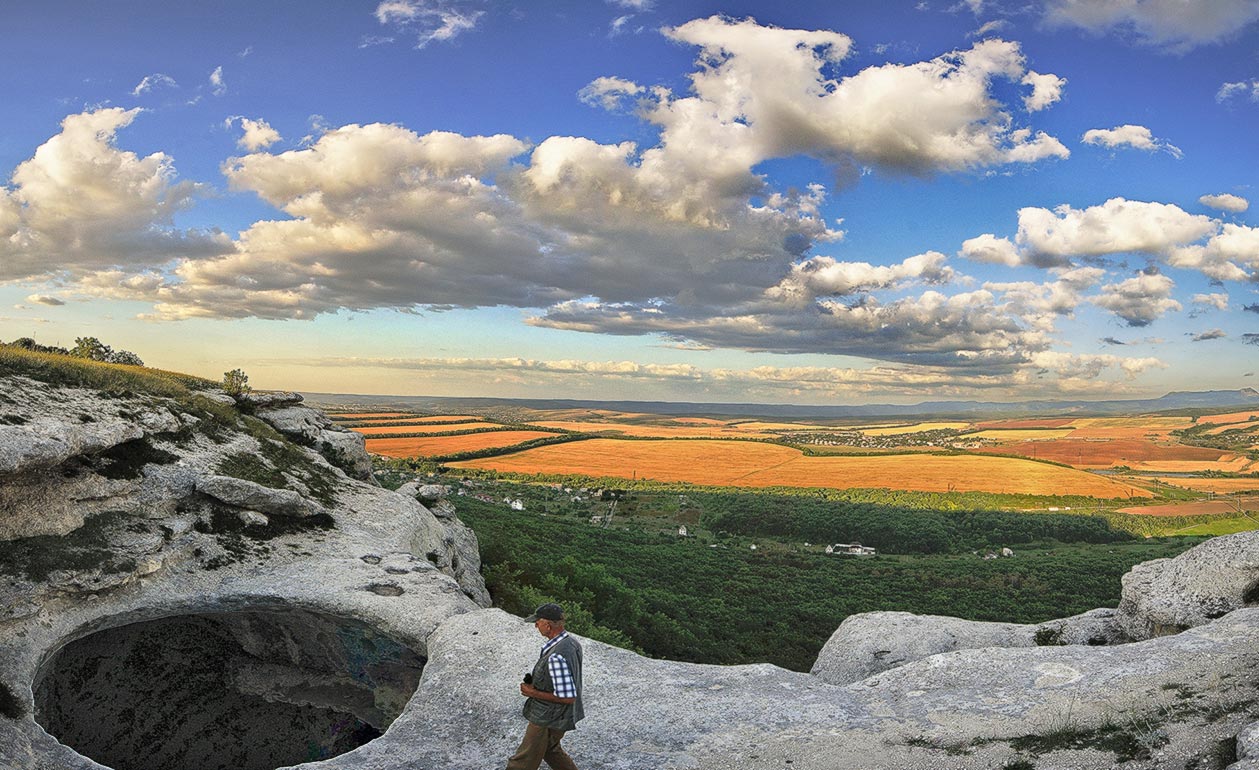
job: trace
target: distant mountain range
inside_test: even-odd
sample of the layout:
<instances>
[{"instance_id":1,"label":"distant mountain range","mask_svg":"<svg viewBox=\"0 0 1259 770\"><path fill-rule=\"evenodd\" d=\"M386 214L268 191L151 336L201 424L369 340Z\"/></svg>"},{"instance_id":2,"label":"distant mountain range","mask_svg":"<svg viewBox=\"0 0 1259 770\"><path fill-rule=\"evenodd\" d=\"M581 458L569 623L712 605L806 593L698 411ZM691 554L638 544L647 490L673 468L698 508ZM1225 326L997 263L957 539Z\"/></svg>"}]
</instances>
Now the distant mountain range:
<instances>
[{"instance_id":1,"label":"distant mountain range","mask_svg":"<svg viewBox=\"0 0 1259 770\"><path fill-rule=\"evenodd\" d=\"M1252 388L1193 392L1172 392L1158 398L1102 401L1041 400L1020 402L932 401L910 405L878 404L836 406L736 403L710 403L552 399L471 398L304 393L308 401L323 406L364 406L445 412L467 409L505 408L554 409L600 409L668 415L834 419L845 418L893 417L1058 416L1062 415L1085 416L1128 414L1197 409L1217 410L1224 407L1259 408L1259 391Z\"/></svg>"}]
</instances>

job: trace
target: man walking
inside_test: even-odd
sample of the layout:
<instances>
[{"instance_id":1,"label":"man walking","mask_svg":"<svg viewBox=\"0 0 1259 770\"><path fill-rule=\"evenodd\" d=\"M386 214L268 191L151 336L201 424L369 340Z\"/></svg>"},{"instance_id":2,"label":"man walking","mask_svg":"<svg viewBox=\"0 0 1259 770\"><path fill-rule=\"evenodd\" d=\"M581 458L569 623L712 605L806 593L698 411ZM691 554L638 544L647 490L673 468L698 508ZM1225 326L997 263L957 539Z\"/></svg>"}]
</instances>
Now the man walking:
<instances>
[{"instance_id":1,"label":"man walking","mask_svg":"<svg viewBox=\"0 0 1259 770\"><path fill-rule=\"evenodd\" d=\"M543 760L554 770L577 770L576 765L559 744L566 732L575 728L584 715L581 693L582 685L582 649L578 641L565 631L563 610L558 604L548 603L540 606L528 619L547 640L533 670L520 686L521 694L527 698L522 712L528 723L521 745L507 763L506 770L537 770Z\"/></svg>"}]
</instances>

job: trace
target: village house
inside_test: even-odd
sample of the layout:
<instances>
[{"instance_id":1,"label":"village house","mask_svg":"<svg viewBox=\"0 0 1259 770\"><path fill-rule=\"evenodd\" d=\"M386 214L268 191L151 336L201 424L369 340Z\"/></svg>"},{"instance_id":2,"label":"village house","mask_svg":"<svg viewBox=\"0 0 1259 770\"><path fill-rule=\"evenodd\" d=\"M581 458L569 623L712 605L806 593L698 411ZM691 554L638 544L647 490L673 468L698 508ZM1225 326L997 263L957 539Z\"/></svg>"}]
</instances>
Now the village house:
<instances>
[{"instance_id":1,"label":"village house","mask_svg":"<svg viewBox=\"0 0 1259 770\"><path fill-rule=\"evenodd\" d=\"M863 546L862 544L856 542L852 543L838 543L826 545L825 553L829 554L859 556L869 556L876 555L877 551L875 548Z\"/></svg>"}]
</instances>

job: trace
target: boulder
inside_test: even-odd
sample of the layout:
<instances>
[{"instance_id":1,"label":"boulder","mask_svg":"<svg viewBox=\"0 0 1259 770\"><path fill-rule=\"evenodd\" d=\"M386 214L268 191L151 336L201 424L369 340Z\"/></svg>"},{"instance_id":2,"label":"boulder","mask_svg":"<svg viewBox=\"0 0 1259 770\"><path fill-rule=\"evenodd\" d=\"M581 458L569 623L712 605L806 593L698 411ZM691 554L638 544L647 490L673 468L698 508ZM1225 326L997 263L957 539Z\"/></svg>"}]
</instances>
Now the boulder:
<instances>
[{"instance_id":1,"label":"boulder","mask_svg":"<svg viewBox=\"0 0 1259 770\"><path fill-rule=\"evenodd\" d=\"M0 425L0 475L52 468L77 455L91 455L144 436L145 429L135 422L116 418L79 424L70 423L63 419L49 416L36 418L23 425Z\"/></svg>"},{"instance_id":2,"label":"boulder","mask_svg":"<svg viewBox=\"0 0 1259 770\"><path fill-rule=\"evenodd\" d=\"M1119 624L1130 639L1139 640L1179 632L1211 621L1239 608L1259 604L1259 531L1250 531L1212 539L1172 559L1159 559L1137 565L1122 578L1121 602L1118 611Z\"/></svg>"},{"instance_id":3,"label":"boulder","mask_svg":"<svg viewBox=\"0 0 1259 770\"><path fill-rule=\"evenodd\" d=\"M332 420L322 413L309 407L294 405L288 405L277 408L259 408L255 415L280 432L305 444L312 445L319 439L322 432L333 425Z\"/></svg>"},{"instance_id":4,"label":"boulder","mask_svg":"<svg viewBox=\"0 0 1259 770\"><path fill-rule=\"evenodd\" d=\"M300 403L304 400L302 395L294 392L280 391L252 391L233 396L236 404L247 410L271 409Z\"/></svg>"},{"instance_id":5,"label":"boulder","mask_svg":"<svg viewBox=\"0 0 1259 770\"><path fill-rule=\"evenodd\" d=\"M442 484L424 484L417 487L414 494L422 502L427 503L434 502L448 497L451 493L451 486Z\"/></svg>"},{"instance_id":6,"label":"boulder","mask_svg":"<svg viewBox=\"0 0 1259 770\"><path fill-rule=\"evenodd\" d=\"M824 646L811 670L812 674L831 684L847 684L859 681L877 673L940 653L988 647L1036 647L1035 627L1027 625L970 621L951 617L922 615L903 612L872 612L850 616L843 621Z\"/></svg>"},{"instance_id":7,"label":"boulder","mask_svg":"<svg viewBox=\"0 0 1259 770\"><path fill-rule=\"evenodd\" d=\"M374 476L371 455L365 450L365 436L356 432L332 429L320 431L314 445L322 455L352 478L373 484L377 484Z\"/></svg>"},{"instance_id":8,"label":"boulder","mask_svg":"<svg viewBox=\"0 0 1259 770\"><path fill-rule=\"evenodd\" d=\"M1238 761L1228 766L1225 770L1259 770L1259 722L1255 722L1243 729L1236 738L1236 754Z\"/></svg>"},{"instance_id":9,"label":"boulder","mask_svg":"<svg viewBox=\"0 0 1259 770\"><path fill-rule=\"evenodd\" d=\"M304 497L294 490L270 488L248 480L225 476L207 476L196 481L196 490L234 507L249 509L266 514L293 517L307 517L323 512L322 507L317 503Z\"/></svg>"},{"instance_id":10,"label":"boulder","mask_svg":"<svg viewBox=\"0 0 1259 770\"><path fill-rule=\"evenodd\" d=\"M1108 608L1099 608L1069 618L1047 621L1036 626L1035 638L1038 645L1088 645L1095 646L1121 644L1129 641L1120 624L1117 610Z\"/></svg>"}]
</instances>

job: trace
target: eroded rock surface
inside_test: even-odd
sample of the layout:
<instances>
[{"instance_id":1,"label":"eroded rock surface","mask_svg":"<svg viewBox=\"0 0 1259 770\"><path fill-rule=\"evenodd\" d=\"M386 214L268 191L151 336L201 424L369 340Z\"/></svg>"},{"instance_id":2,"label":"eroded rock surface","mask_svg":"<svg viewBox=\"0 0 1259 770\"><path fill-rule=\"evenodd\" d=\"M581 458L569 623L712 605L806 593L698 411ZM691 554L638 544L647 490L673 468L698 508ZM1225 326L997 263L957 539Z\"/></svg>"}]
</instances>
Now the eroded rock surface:
<instances>
[{"instance_id":1,"label":"eroded rock surface","mask_svg":"<svg viewBox=\"0 0 1259 770\"><path fill-rule=\"evenodd\" d=\"M951 617L912 614L904 612L870 612L850 616L843 621L824 646L810 673L831 684L850 684L877 673L937 654L956 650L989 647L1028 647L1036 645L1034 627L1026 625L969 621Z\"/></svg>"},{"instance_id":2,"label":"eroded rock surface","mask_svg":"<svg viewBox=\"0 0 1259 770\"><path fill-rule=\"evenodd\" d=\"M1177 632L1209 622L1241 607L1259 605L1259 530L1215 538L1174 558L1154 560L1136 566L1124 576L1119 615L1120 624L1129 638L1142 639Z\"/></svg>"}]
</instances>

